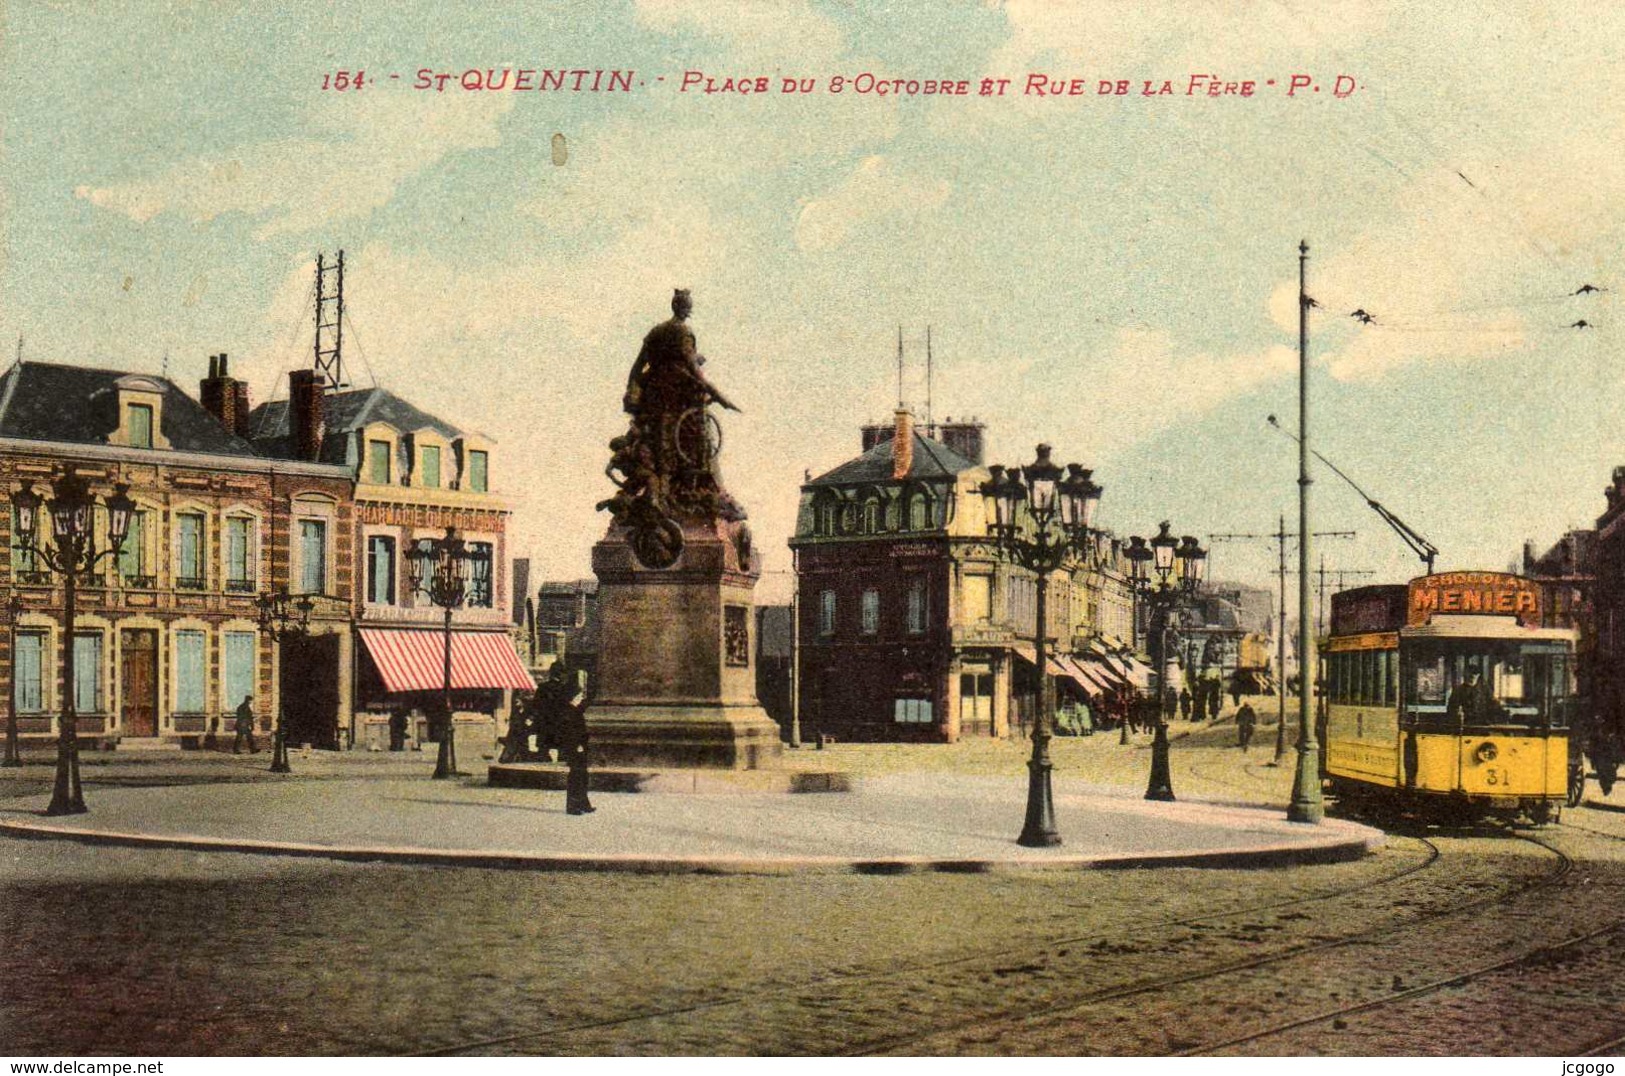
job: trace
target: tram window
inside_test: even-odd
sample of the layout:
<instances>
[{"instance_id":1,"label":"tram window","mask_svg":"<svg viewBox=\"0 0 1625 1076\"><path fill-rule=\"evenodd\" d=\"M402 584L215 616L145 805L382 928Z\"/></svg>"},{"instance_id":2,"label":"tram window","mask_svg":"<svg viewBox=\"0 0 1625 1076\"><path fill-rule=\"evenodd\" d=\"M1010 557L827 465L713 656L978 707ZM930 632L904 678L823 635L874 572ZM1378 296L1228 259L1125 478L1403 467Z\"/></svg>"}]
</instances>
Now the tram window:
<instances>
[{"instance_id":1,"label":"tram window","mask_svg":"<svg viewBox=\"0 0 1625 1076\"><path fill-rule=\"evenodd\" d=\"M1412 665L1413 675L1411 696L1417 703L1428 704L1441 704L1445 703L1446 683L1446 660L1443 656L1429 657L1418 656Z\"/></svg>"},{"instance_id":2,"label":"tram window","mask_svg":"<svg viewBox=\"0 0 1625 1076\"><path fill-rule=\"evenodd\" d=\"M1386 691L1383 702L1387 705L1396 705L1398 701L1398 652L1391 650L1384 652L1384 662L1386 670Z\"/></svg>"}]
</instances>

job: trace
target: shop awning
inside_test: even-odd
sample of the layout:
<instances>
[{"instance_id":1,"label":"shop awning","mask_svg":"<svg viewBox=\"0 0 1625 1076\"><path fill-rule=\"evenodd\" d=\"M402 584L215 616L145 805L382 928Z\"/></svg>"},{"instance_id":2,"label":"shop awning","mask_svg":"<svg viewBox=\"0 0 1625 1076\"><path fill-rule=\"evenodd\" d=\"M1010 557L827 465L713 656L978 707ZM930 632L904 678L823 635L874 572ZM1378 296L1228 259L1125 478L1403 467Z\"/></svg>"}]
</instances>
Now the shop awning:
<instances>
[{"instance_id":1,"label":"shop awning","mask_svg":"<svg viewBox=\"0 0 1625 1076\"><path fill-rule=\"evenodd\" d=\"M445 633L441 631L362 628L359 635L379 672L386 690L391 693L442 690L444 686ZM453 630L451 634L451 687L455 689L533 689L536 685L504 633Z\"/></svg>"},{"instance_id":2,"label":"shop awning","mask_svg":"<svg viewBox=\"0 0 1625 1076\"><path fill-rule=\"evenodd\" d=\"M1075 663L1063 654L1048 658L1049 670L1051 676L1068 680L1087 696L1098 695L1098 687L1091 681L1082 676Z\"/></svg>"}]
</instances>

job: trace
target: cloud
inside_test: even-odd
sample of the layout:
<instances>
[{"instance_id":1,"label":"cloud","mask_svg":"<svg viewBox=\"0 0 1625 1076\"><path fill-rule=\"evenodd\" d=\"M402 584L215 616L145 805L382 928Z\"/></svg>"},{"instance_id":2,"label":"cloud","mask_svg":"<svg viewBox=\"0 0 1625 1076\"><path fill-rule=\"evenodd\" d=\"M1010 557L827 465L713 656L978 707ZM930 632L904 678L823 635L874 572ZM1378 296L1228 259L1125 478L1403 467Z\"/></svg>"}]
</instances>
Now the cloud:
<instances>
[{"instance_id":1,"label":"cloud","mask_svg":"<svg viewBox=\"0 0 1625 1076\"><path fill-rule=\"evenodd\" d=\"M863 159L844 181L825 195L805 202L800 211L795 228L796 244L805 251L822 251L841 246L857 231L877 227L914 226L922 213L941 207L948 197L951 187L945 179L932 180L907 172L888 157L875 155Z\"/></svg>"},{"instance_id":2,"label":"cloud","mask_svg":"<svg viewBox=\"0 0 1625 1076\"><path fill-rule=\"evenodd\" d=\"M323 99L305 126L313 135L251 143L223 153L188 158L155 175L102 185L83 184L75 188L76 197L142 224L168 212L195 222L208 222L228 213L242 213L259 221L256 238L311 231L368 214L387 203L403 181L459 151L496 146L500 141L498 119L513 107L513 94L457 94L409 97L342 95Z\"/></svg>"}]
</instances>

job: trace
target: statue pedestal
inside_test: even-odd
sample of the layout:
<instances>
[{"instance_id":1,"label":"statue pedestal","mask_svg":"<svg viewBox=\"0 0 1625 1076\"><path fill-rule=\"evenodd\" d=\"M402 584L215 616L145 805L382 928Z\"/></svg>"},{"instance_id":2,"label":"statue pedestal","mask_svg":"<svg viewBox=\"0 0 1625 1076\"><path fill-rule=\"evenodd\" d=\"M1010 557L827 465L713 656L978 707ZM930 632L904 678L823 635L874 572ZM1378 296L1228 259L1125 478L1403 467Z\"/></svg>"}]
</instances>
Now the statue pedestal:
<instances>
[{"instance_id":1,"label":"statue pedestal","mask_svg":"<svg viewBox=\"0 0 1625 1076\"><path fill-rule=\"evenodd\" d=\"M601 622L597 680L586 715L594 767L663 767L750 770L776 767L782 753L779 728L759 705L755 692L756 624L752 592L761 570L749 548L742 551L744 523L721 521L683 525L683 548L672 567L651 570L640 563L628 544L625 529L615 525L592 550Z\"/></svg>"}]
</instances>

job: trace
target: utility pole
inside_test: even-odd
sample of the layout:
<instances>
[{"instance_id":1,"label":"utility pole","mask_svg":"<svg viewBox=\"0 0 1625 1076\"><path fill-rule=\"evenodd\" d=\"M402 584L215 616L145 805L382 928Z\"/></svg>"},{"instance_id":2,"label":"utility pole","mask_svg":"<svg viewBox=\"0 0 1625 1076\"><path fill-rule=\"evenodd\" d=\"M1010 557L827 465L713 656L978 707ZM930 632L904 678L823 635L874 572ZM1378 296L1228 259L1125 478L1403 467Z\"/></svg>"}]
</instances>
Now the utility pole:
<instances>
[{"instance_id":1,"label":"utility pole","mask_svg":"<svg viewBox=\"0 0 1625 1076\"><path fill-rule=\"evenodd\" d=\"M1276 687L1278 706L1278 722L1275 752L1269 766L1279 766L1285 754L1286 700L1286 580L1289 573L1286 558L1288 540L1299 537L1298 533L1286 531L1284 513L1280 517L1277 532L1267 534L1255 533L1237 533L1209 534L1210 541L1233 540L1272 540L1278 545L1278 595L1276 632L1278 645ZM1357 537L1357 531L1313 531L1313 537L1352 538Z\"/></svg>"},{"instance_id":2,"label":"utility pole","mask_svg":"<svg viewBox=\"0 0 1625 1076\"><path fill-rule=\"evenodd\" d=\"M1298 764L1287 818L1293 822L1318 824L1323 817L1318 745L1312 720L1312 700L1314 677L1309 620L1310 612L1310 495L1312 480L1309 474L1310 431L1308 397L1308 313L1311 302L1306 289L1306 269L1309 249L1307 240L1300 242L1299 447L1299 604L1298 645L1300 665Z\"/></svg>"},{"instance_id":3,"label":"utility pole","mask_svg":"<svg viewBox=\"0 0 1625 1076\"><path fill-rule=\"evenodd\" d=\"M1317 570L1318 588L1317 637L1323 637L1325 633L1324 629L1327 575L1337 576L1337 587L1339 591L1343 589L1345 580L1350 577L1366 577L1376 574L1369 570L1338 569L1330 570L1326 568L1324 552L1320 556L1320 566Z\"/></svg>"}]
</instances>

